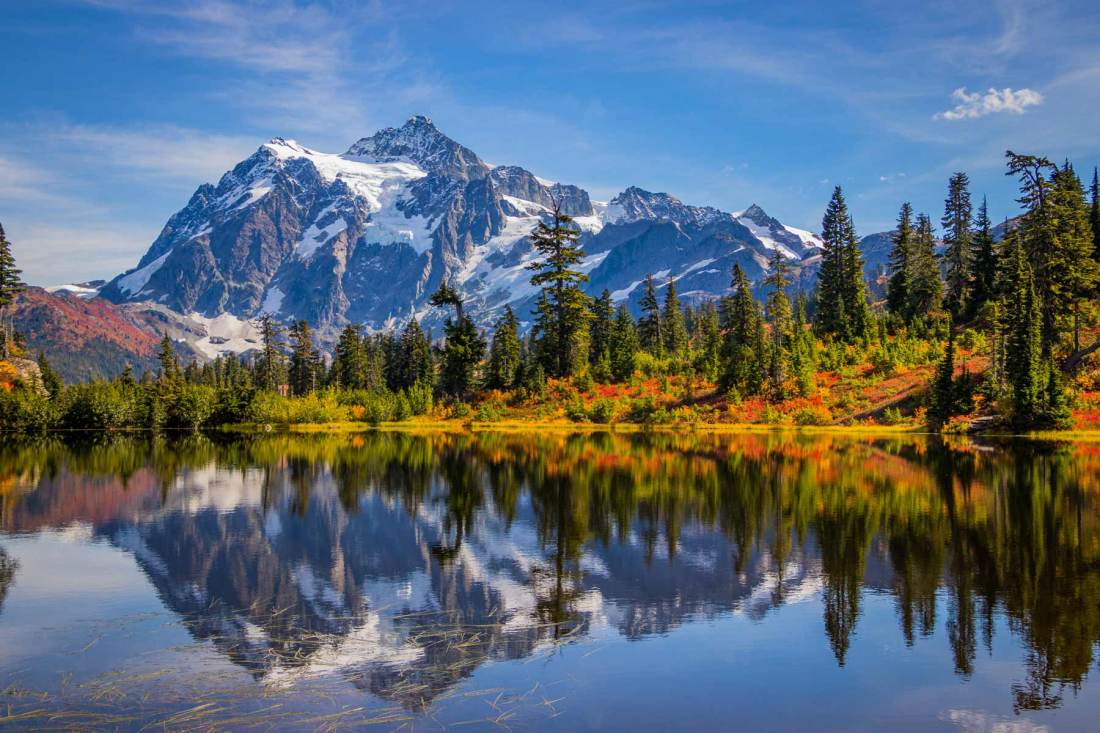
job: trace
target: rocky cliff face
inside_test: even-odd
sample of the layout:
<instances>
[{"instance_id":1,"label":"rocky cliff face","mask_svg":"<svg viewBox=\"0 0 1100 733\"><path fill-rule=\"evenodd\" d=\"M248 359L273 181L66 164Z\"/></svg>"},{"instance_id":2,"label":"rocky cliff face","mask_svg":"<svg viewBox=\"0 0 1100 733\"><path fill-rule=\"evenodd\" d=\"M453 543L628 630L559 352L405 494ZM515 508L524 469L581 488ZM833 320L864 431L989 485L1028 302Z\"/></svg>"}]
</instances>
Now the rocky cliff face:
<instances>
[{"instance_id":1,"label":"rocky cliff face","mask_svg":"<svg viewBox=\"0 0 1100 733\"><path fill-rule=\"evenodd\" d=\"M169 222L136 267L105 284L98 294L116 303L146 303L206 322L230 318L242 322L264 313L312 322L323 339L331 339L343 325L353 322L375 329L398 325L413 315L434 322L442 316L426 302L441 282L450 282L464 294L474 317L488 325L508 303L526 320L535 294L526 265L535 257L526 238L539 220L548 216L555 203L577 221L586 255L580 268L591 275L590 292L611 291L615 300L633 303L646 273L654 273L662 286L672 279L689 299L713 298L727 292L732 264L739 263L753 279L761 279L777 249L808 284L821 243L813 234L787 227L755 205L738 214L687 205L671 195L630 187L607 203L594 201L577 186L546 181L517 166L489 166L470 150L445 136L426 117L414 117L399 128L388 128L356 142L343 154L320 153L279 137L267 142L214 185L204 184Z\"/></svg>"}]
</instances>

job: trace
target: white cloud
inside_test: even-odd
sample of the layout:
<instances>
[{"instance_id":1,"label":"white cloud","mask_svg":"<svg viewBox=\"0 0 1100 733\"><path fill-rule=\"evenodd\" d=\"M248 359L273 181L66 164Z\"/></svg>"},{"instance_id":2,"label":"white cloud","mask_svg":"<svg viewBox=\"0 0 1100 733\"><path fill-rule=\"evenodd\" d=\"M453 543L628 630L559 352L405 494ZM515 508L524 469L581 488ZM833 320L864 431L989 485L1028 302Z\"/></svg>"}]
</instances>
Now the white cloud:
<instances>
[{"instance_id":1,"label":"white cloud","mask_svg":"<svg viewBox=\"0 0 1100 733\"><path fill-rule=\"evenodd\" d=\"M60 144L60 148L87 162L93 161L189 183L215 181L227 170L254 151L264 141L252 136L214 134L192 129L166 125L123 127L68 125L46 131L47 144Z\"/></svg>"},{"instance_id":2,"label":"white cloud","mask_svg":"<svg viewBox=\"0 0 1100 733\"><path fill-rule=\"evenodd\" d=\"M964 733L1049 733L1050 729L1045 725L1036 723L1024 717L1008 718L978 710L958 709L949 709L940 714L940 719L952 722Z\"/></svg>"},{"instance_id":3,"label":"white cloud","mask_svg":"<svg viewBox=\"0 0 1100 733\"><path fill-rule=\"evenodd\" d=\"M1000 90L991 88L986 92L967 92L964 86L953 91L952 96L958 103L953 109L937 114L935 118L949 120L976 119L993 113L1008 112L1022 114L1027 107L1036 106L1044 101L1043 94L1028 88L1016 90L1007 87Z\"/></svg>"}]
</instances>

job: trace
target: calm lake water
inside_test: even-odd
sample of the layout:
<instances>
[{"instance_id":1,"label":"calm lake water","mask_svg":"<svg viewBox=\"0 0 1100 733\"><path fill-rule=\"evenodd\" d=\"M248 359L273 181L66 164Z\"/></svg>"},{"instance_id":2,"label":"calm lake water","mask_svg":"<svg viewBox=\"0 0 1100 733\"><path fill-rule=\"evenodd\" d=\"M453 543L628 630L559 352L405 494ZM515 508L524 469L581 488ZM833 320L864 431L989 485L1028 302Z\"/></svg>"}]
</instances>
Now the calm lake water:
<instances>
[{"instance_id":1,"label":"calm lake water","mask_svg":"<svg viewBox=\"0 0 1100 733\"><path fill-rule=\"evenodd\" d=\"M1100 729L1096 652L1100 634L1100 444L789 435L369 434L343 436L117 438L81 443L3 439L0 449L0 728L15 730L342 730L374 725L381 730L774 730L1028 732Z\"/></svg>"}]
</instances>

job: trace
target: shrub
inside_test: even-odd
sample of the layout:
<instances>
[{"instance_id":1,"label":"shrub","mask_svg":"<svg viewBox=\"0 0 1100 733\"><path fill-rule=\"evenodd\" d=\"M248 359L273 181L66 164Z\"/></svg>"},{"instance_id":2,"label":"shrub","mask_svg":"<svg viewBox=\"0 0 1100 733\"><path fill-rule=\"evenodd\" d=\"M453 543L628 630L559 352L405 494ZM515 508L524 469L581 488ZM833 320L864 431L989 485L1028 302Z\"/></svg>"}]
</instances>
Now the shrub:
<instances>
[{"instance_id":1,"label":"shrub","mask_svg":"<svg viewBox=\"0 0 1100 733\"><path fill-rule=\"evenodd\" d=\"M887 407L883 412L881 418L882 425L898 425L903 423L904 419L899 409L895 407Z\"/></svg>"},{"instance_id":2,"label":"shrub","mask_svg":"<svg viewBox=\"0 0 1100 733\"><path fill-rule=\"evenodd\" d=\"M565 407L565 414L568 419L575 422L586 422L588 419L588 412L585 407L583 401L576 399L567 403Z\"/></svg>"},{"instance_id":3,"label":"shrub","mask_svg":"<svg viewBox=\"0 0 1100 733\"><path fill-rule=\"evenodd\" d=\"M95 382L86 384L73 385L65 390L62 401L60 421L62 427L71 429L114 430L137 425L140 412L137 390L106 382Z\"/></svg>"},{"instance_id":4,"label":"shrub","mask_svg":"<svg viewBox=\"0 0 1100 733\"><path fill-rule=\"evenodd\" d=\"M600 399L595 402L589 411L588 416L591 421L595 423L609 424L615 421L618 413L618 405L615 400L607 399Z\"/></svg>"},{"instance_id":5,"label":"shrub","mask_svg":"<svg viewBox=\"0 0 1100 733\"><path fill-rule=\"evenodd\" d=\"M434 404L431 385L421 381L415 384L407 390L407 396L411 413L418 416L427 414L431 412Z\"/></svg>"},{"instance_id":6,"label":"shrub","mask_svg":"<svg viewBox=\"0 0 1100 733\"><path fill-rule=\"evenodd\" d=\"M496 422L503 419L505 409L504 405L499 402L492 400L487 400L479 403L476 413L476 419L481 422Z\"/></svg>"},{"instance_id":7,"label":"shrub","mask_svg":"<svg viewBox=\"0 0 1100 733\"><path fill-rule=\"evenodd\" d=\"M17 388L9 390L0 389L0 430L30 433L39 433L54 428L59 418L56 404L47 397L36 390Z\"/></svg>"},{"instance_id":8,"label":"shrub","mask_svg":"<svg viewBox=\"0 0 1100 733\"><path fill-rule=\"evenodd\" d=\"M818 426L827 425L832 423L832 416L826 407L820 406L807 406L796 411L792 416L795 424L802 426Z\"/></svg>"},{"instance_id":9,"label":"shrub","mask_svg":"<svg viewBox=\"0 0 1100 733\"><path fill-rule=\"evenodd\" d=\"M573 377L571 381L572 386L579 392L584 393L591 392L595 386L595 382L591 374L587 369L584 372Z\"/></svg>"}]
</instances>

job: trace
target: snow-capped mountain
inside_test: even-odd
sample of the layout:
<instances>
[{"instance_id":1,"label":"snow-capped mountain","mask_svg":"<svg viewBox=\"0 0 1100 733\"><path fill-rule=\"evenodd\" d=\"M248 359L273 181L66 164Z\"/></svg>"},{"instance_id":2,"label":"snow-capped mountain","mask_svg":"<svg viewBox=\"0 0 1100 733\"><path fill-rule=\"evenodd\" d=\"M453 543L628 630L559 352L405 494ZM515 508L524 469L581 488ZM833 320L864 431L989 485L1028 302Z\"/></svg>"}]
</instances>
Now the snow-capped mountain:
<instances>
[{"instance_id":1,"label":"snow-capped mountain","mask_svg":"<svg viewBox=\"0 0 1100 733\"><path fill-rule=\"evenodd\" d=\"M687 205L671 195L630 187L607 203L594 201L577 186L548 182L517 166L491 166L437 129L428 118L420 116L357 141L343 154L322 153L282 138L272 139L214 184L201 185L184 208L173 215L138 265L102 286L98 294L117 303L155 303L156 307L240 330L239 322L266 312L287 319L307 319L326 340L351 321L376 329L400 324L413 315L434 321L442 315L426 303L442 281L457 286L466 297L469 311L486 325L509 303L523 320L529 317L534 292L526 266L535 256L526 237L557 201L577 222L586 256L580 267L589 274L592 294L609 288L616 300L635 303L644 275L653 272L662 286L672 279L689 299L713 298L727 292L733 263L739 263L753 280L761 279L775 250L790 260L802 278L811 277L821 241L813 234L785 226L755 205L737 214ZM212 333L212 347L235 348Z\"/></svg>"}]
</instances>

